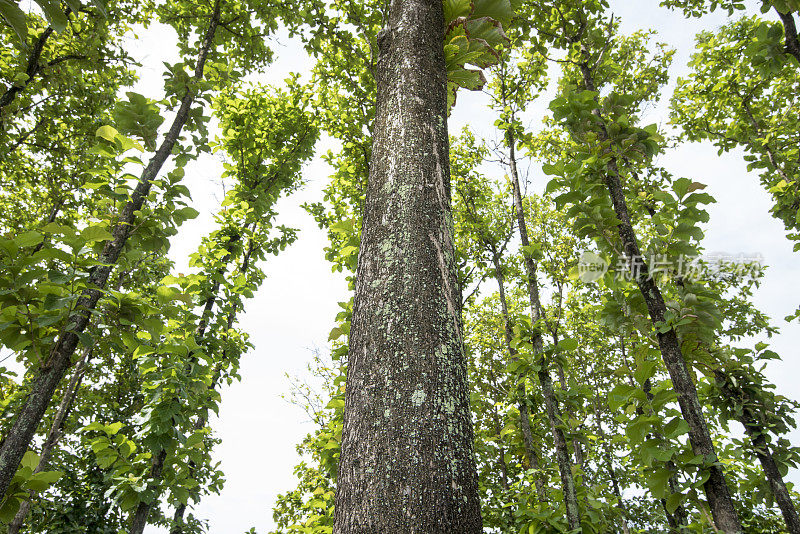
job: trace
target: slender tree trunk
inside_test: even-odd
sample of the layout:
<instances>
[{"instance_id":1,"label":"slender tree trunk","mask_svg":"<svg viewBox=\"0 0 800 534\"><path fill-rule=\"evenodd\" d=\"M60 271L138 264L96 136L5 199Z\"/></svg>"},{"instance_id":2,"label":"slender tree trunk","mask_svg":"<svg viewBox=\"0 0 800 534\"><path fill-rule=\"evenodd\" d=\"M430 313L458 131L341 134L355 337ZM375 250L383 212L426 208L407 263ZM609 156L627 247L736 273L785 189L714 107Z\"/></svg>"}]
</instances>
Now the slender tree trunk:
<instances>
[{"instance_id":1,"label":"slender tree trunk","mask_svg":"<svg viewBox=\"0 0 800 534\"><path fill-rule=\"evenodd\" d=\"M217 279L212 285L206 298L200 320L197 327L195 337L198 344L202 343L213 314L213 309L217 301L221 282ZM141 534L146 526L152 508L156 501L140 502L133 516L130 534ZM162 449L152 460L149 477L151 489L155 491L158 487L168 451ZM194 426L195 431L204 428L207 420L207 415L200 416ZM250 241L242 269L246 270L252 250L252 241ZM187 368L189 368L198 361L193 351L188 357ZM223 259L223 264L227 264L231 259L230 247L238 238L229 242L228 253ZM228 329L230 329L235 318L235 307L228 315ZM224 276L224 266L217 272L218 276ZM191 460L190 465L190 471L194 471L196 465ZM211 389L216 388L216 380L214 380ZM197 424L203 424L198 429ZM182 510L185 512L185 505ZM183 519L181 515L178 519Z\"/></svg>"},{"instance_id":2,"label":"slender tree trunk","mask_svg":"<svg viewBox=\"0 0 800 534\"><path fill-rule=\"evenodd\" d=\"M625 505L619 483L619 478L614 466L612 453L610 448L607 447L603 449L602 455L606 463L606 468L612 483L612 489L617 499L617 507L621 513L623 534L630 534L628 522L628 511ZM599 398L595 396L593 402L594 416L597 432L601 444L607 443L607 437L602 422L600 406L601 402ZM599 393L599 384L593 371L592 375L595 391Z\"/></svg>"},{"instance_id":3,"label":"slender tree trunk","mask_svg":"<svg viewBox=\"0 0 800 534\"><path fill-rule=\"evenodd\" d=\"M773 496L781 511L785 521L788 534L800 534L800 521L796 507L781 475L766 439L766 431L759 422L752 409L745 406L739 413L738 417L752 443L754 452L758 458L770 486ZM737 400L746 400L747 393L733 386L727 376L721 371L716 371L715 374L723 394L734 406L738 404Z\"/></svg>"},{"instance_id":4,"label":"slender tree trunk","mask_svg":"<svg viewBox=\"0 0 800 534\"><path fill-rule=\"evenodd\" d=\"M704 486L714 519L718 528L727 534L741 533L742 529L721 467L703 414L695 385L681 351L676 332L672 329L664 333L658 332L657 336L660 349L677 395L682 414L688 425L690 442L694 453L703 457L712 464L708 469L709 477ZM640 263L633 269L636 278L636 282L645 300L653 324L664 323L666 306L661 293L643 261L631 222L619 177L612 167L605 178L620 225L618 231L626 254L631 261Z\"/></svg>"},{"instance_id":5,"label":"slender tree trunk","mask_svg":"<svg viewBox=\"0 0 800 534\"><path fill-rule=\"evenodd\" d=\"M534 481L539 502L547 502L547 492L545 483L542 479L540 471L538 457L534 441L530 419L530 415L524 383L520 382L517 386L518 404L520 415L520 429L523 436L524 449L529 466L536 470ZM507 349L512 362L518 360L518 352L512 347L513 333L513 328L508 309L501 264L498 252L494 246L492 250L493 261L495 268L495 277L498 284L501 304L501 309L504 320L504 333Z\"/></svg>"},{"instance_id":6,"label":"slender tree trunk","mask_svg":"<svg viewBox=\"0 0 800 534\"><path fill-rule=\"evenodd\" d=\"M142 534L147 525L150 513L153 505L158 502L158 498L154 496L152 502L147 502L141 501L132 517L130 529L130 534ZM158 453L154 455L149 475L150 481L159 480L162 474L167 454L167 449L161 449Z\"/></svg>"},{"instance_id":7,"label":"slender tree trunk","mask_svg":"<svg viewBox=\"0 0 800 534\"><path fill-rule=\"evenodd\" d=\"M784 27L785 39L785 51L790 54L800 61L800 40L798 37L798 32L793 13L781 13L776 7L775 9Z\"/></svg>"},{"instance_id":8,"label":"slender tree trunk","mask_svg":"<svg viewBox=\"0 0 800 534\"><path fill-rule=\"evenodd\" d=\"M559 470L565 502L569 527L574 530L581 528L581 516L576 487L572 472L572 463L566 439L562 428L563 424L547 362L543 356L540 360L541 367L538 376L545 402L546 412L554 439L557 463ZM536 333L533 341L534 349L538 355L543 353L543 344L541 332L536 325L542 317L536 266L531 256L524 252L524 264L527 277L531 311L531 319ZM507 131L507 138L515 208L522 247L528 247L530 243L528 235L515 152L516 141L512 131Z\"/></svg>"},{"instance_id":9,"label":"slender tree trunk","mask_svg":"<svg viewBox=\"0 0 800 534\"><path fill-rule=\"evenodd\" d=\"M585 460L582 446L579 440L573 438L572 443L574 455L575 465L580 468L581 472L584 472L584 464ZM568 387L568 384L564 370L562 366L559 363L556 367L556 370L562 391L567 391ZM566 415L568 419L574 419L574 415L571 410L567 409ZM554 345L557 345L559 341L557 333L553 332L553 339Z\"/></svg>"},{"instance_id":10,"label":"slender tree trunk","mask_svg":"<svg viewBox=\"0 0 800 534\"><path fill-rule=\"evenodd\" d=\"M701 456L711 465L708 469L709 477L703 486L717 527L727 534L738 534L743 531L709 432L693 379L682 353L677 335L673 328L664 333L657 331L658 344L666 367L670 375L682 414L689 427L689 438L694 454ZM630 216L616 162L613 158L608 164L605 181L619 223L617 230L637 285L644 299L653 324L663 324L667 308L661 292L643 259ZM580 65L586 90L597 92L592 72L587 62ZM609 139L605 128L601 126L599 136L602 141ZM599 116L599 110L594 113Z\"/></svg>"},{"instance_id":11,"label":"slender tree trunk","mask_svg":"<svg viewBox=\"0 0 800 534\"><path fill-rule=\"evenodd\" d=\"M28 58L25 71L28 77L27 83L32 82L40 68L40 59L46 42L54 31L52 27L48 26L40 35L36 40ZM13 102L18 93L22 91L23 87L12 83L0 97L0 119L4 112L4 108ZM69 8L66 12L67 16L72 12Z\"/></svg>"},{"instance_id":12,"label":"slender tree trunk","mask_svg":"<svg viewBox=\"0 0 800 534\"><path fill-rule=\"evenodd\" d=\"M444 21L442 0L391 0L388 5L388 26L378 36L379 54L376 76L378 98L372 159L366 197L349 346L343 435L335 505L334 534L413 533L438 534L452 533L475 534L482 532L469 405L453 239L447 123L446 74L443 49Z\"/></svg>"},{"instance_id":13,"label":"slender tree trunk","mask_svg":"<svg viewBox=\"0 0 800 534\"><path fill-rule=\"evenodd\" d=\"M498 435L499 447L497 463L501 474L501 484L503 489L507 491L510 489L509 481L508 470L505 458L505 447L503 443L501 435L502 427L500 421L499 415L495 406L492 406L492 421L496 435Z\"/></svg>"},{"instance_id":14,"label":"slender tree trunk","mask_svg":"<svg viewBox=\"0 0 800 534\"><path fill-rule=\"evenodd\" d=\"M179 137L197 95L197 89L190 85L167 135L144 171L137 186L119 216L119 221L112 231L112 240L107 243L99 258L98 265L90 271L88 288L83 291L63 333L52 348L48 357L32 384L30 393L0 449L0 496L5 493L59 384L70 366L79 342L78 334L82 333L88 325L113 269L124 247L138 212L146 200L153 181L170 155ZM216 0L215 8L199 51L195 73L195 81L202 78L207 57L213 45L213 39L219 20L220 0Z\"/></svg>"},{"instance_id":15,"label":"slender tree trunk","mask_svg":"<svg viewBox=\"0 0 800 534\"><path fill-rule=\"evenodd\" d=\"M666 499L660 499L661 504L665 514L671 532L679 534L688 524L688 513L683 504L679 504L673 513L669 512ZM664 465L671 473L668 482L668 486L671 493L677 493L680 486L678 476L678 470L676 465L672 460L668 460ZM652 384L650 379L646 379L642 387L642 389L648 400L652 402L655 398L652 392ZM652 434L648 434L648 438L653 438L665 443L666 441L665 437L657 431ZM637 407L637 414L643 414L641 409ZM655 415L652 409L648 415Z\"/></svg>"},{"instance_id":16,"label":"slender tree trunk","mask_svg":"<svg viewBox=\"0 0 800 534\"><path fill-rule=\"evenodd\" d=\"M659 501L665 514L670 532L676 533L680 533L682 528L688 524L688 515L683 505L679 504L674 514L669 512L666 499L660 499ZM672 460L670 460L664 463L668 470L672 473L668 481L670 492L675 493L679 487L679 481L677 475L677 468ZM620 337L621 354L625 366L628 371L628 376L631 386L639 387L633 376L633 372L627 358L625 346L624 338ZM651 382L648 378L642 386L642 390L650 402L655 398L651 391ZM666 442L665 437L656 431L652 434L648 434L648 439L655 438L662 442ZM636 410L637 415L643 415L644 411L641 407L637 407ZM656 413L651 410L649 415Z\"/></svg>"},{"instance_id":17,"label":"slender tree trunk","mask_svg":"<svg viewBox=\"0 0 800 534\"><path fill-rule=\"evenodd\" d=\"M48 467L55 447L63 434L63 428L68 414L76 397L82 381L87 363L91 358L92 349L86 349L81 359L76 366L71 379L59 405L41 451L39 463L33 473L39 473L45 471ZM7 534L18 534L28 515L32 506L33 493L21 504L14 518L9 525Z\"/></svg>"},{"instance_id":18,"label":"slender tree trunk","mask_svg":"<svg viewBox=\"0 0 800 534\"><path fill-rule=\"evenodd\" d=\"M198 339L204 337L205 331L211 316L211 311L220 287L220 283L215 283L211 290L211 296L207 301L204 310L202 318L198 327ZM184 518L187 508L187 504L181 504L176 509L174 513L170 534L182 534L184 525ZM251 239L248 243L241 265L239 269L239 274L244 274L248 271L253 253L255 249L255 242ZM208 411L198 416L192 429L196 431L204 429L208 422ZM228 331L232 328L238 312L237 307L233 306L228 315L226 325ZM210 390L215 390L219 382L222 371L218 368L210 386ZM189 478L194 478L197 465L193 460L189 461ZM222 361L226 361L226 353L224 350ZM254 224L251 229L255 228Z\"/></svg>"}]
</instances>

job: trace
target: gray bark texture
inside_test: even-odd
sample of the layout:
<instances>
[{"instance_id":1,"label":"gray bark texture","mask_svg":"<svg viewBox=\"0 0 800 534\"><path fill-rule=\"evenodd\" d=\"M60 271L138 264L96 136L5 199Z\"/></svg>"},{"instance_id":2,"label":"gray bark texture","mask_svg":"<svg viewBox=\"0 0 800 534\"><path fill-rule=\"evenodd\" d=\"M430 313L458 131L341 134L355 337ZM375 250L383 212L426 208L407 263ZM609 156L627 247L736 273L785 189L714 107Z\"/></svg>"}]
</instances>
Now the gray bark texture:
<instances>
[{"instance_id":1,"label":"gray bark texture","mask_svg":"<svg viewBox=\"0 0 800 534\"><path fill-rule=\"evenodd\" d=\"M534 480L538 498L540 502L548 501L545 482L542 478L532 430L524 383L520 381L517 386L518 404L520 415L520 429L523 436L524 450L529 467L534 469L536 473ZM495 246L492 251L493 255L493 263L495 267L495 277L498 284L501 306L504 322L504 334L507 348L511 361L518 361L518 351L512 347L513 335L513 327L508 308L504 284L505 279L500 261L500 255Z\"/></svg>"},{"instance_id":2,"label":"gray bark texture","mask_svg":"<svg viewBox=\"0 0 800 534\"><path fill-rule=\"evenodd\" d=\"M80 341L78 335L86 329L111 274L121 254L136 220L136 213L142 208L149 194L153 181L170 155L181 134L197 95L197 90L191 86L183 98L174 120L162 143L146 167L130 199L121 210L117 224L112 230L113 239L107 242L98 260L99 264L90 271L88 287L82 293L63 333L52 348L38 375L32 381L30 394L17 415L14 424L0 447L0 496L5 494L60 382L72 364L72 359ZM203 76L205 64L219 20L219 0L218 1L199 51L194 79L199 81Z\"/></svg>"},{"instance_id":3,"label":"gray bark texture","mask_svg":"<svg viewBox=\"0 0 800 534\"><path fill-rule=\"evenodd\" d=\"M446 71L443 51L444 21L442 0L390 0L387 25L378 38L380 50L376 75L378 97L373 152L365 205L349 349L343 435L335 507L334 534L422 533L429 534L476 534L482 532L464 352L462 344L459 289L457 284L450 196L449 145L446 117Z\"/></svg>"},{"instance_id":4,"label":"gray bark texture","mask_svg":"<svg viewBox=\"0 0 800 534\"><path fill-rule=\"evenodd\" d=\"M708 469L709 477L704 487L716 528L727 534L741 534L742 527L737 513L703 413L693 378L683 355L676 331L671 329L665 333L657 332L657 339L662 358L669 373L682 415L689 428L689 440L694 454L701 456L711 465ZM620 222L617 229L624 253L631 263L631 270L639 290L643 297L653 324L663 323L667 309L661 290L656 284L643 258L633 226L616 160L612 159L607 166L605 182L616 215ZM580 65L585 88L590 91L597 92L593 71L587 61ZM602 125L598 136L605 142L609 136ZM584 47L584 58L589 56ZM594 110L595 115L600 115L599 110Z\"/></svg>"},{"instance_id":5,"label":"gray bark texture","mask_svg":"<svg viewBox=\"0 0 800 534\"><path fill-rule=\"evenodd\" d=\"M788 533L793 534L800 534L800 517L773 455L771 448L767 440L767 431L760 422L758 417L751 407L744 406L738 417L752 443L753 449L761 464L776 502L782 512ZM734 386L727 375L721 371L716 371L715 376L723 394L732 406L751 400L746 392Z\"/></svg>"},{"instance_id":6,"label":"gray bark texture","mask_svg":"<svg viewBox=\"0 0 800 534\"><path fill-rule=\"evenodd\" d=\"M657 337L660 350L674 387L682 414L689 427L689 439L694 453L713 463L708 469L709 478L704 485L705 491L717 529L727 534L737 534L743 531L736 511L704 417L695 385L683 356L676 332L672 329L664 333L658 332ZM619 175L611 164L606 181L615 211L620 222L618 230L626 256L638 262L642 257L631 222ZM667 309L661 292L650 275L646 264L639 262L636 282L643 296L653 323L663 323Z\"/></svg>"},{"instance_id":7,"label":"gray bark texture","mask_svg":"<svg viewBox=\"0 0 800 534\"><path fill-rule=\"evenodd\" d=\"M793 13L782 13L776 7L775 9L784 27L785 41L785 47L786 53L790 54L800 61L800 39L798 35L797 26L795 22Z\"/></svg>"},{"instance_id":8,"label":"gray bark texture","mask_svg":"<svg viewBox=\"0 0 800 534\"><path fill-rule=\"evenodd\" d=\"M541 368L538 376L544 399L546 412L554 440L555 450L566 508L568 525L572 531L581 528L581 515L576 486L572 471L572 463L566 438L562 429L564 425L546 358L540 357ZM521 243L523 247L528 247L530 244L515 153L516 141L512 131L507 131L507 138L514 199L514 203ZM530 301L532 324L536 325L542 317L542 308L539 290L536 264L531 256L525 252L523 257ZM537 329L533 341L534 349L539 355L543 355L543 343L541 331Z\"/></svg>"},{"instance_id":9,"label":"gray bark texture","mask_svg":"<svg viewBox=\"0 0 800 534\"><path fill-rule=\"evenodd\" d=\"M92 349L86 349L81 359L76 366L72 377L59 405L44 443L41 450L39 462L34 470L34 474L45 471L49 466L50 460L57 444L63 434L63 428L68 414L76 397L82 381L86 364L91 357ZM7 534L18 534L31 510L35 494L31 493L27 499L23 501L12 522L9 524Z\"/></svg>"}]
</instances>

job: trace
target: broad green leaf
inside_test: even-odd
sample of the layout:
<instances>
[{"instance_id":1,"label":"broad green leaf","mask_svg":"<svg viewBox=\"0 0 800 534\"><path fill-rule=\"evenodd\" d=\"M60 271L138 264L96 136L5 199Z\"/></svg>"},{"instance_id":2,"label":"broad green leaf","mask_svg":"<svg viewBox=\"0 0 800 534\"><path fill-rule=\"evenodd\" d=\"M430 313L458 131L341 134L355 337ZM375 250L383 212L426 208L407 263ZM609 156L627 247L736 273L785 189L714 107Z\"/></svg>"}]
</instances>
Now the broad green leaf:
<instances>
[{"instance_id":1,"label":"broad green leaf","mask_svg":"<svg viewBox=\"0 0 800 534\"><path fill-rule=\"evenodd\" d=\"M670 514L674 514L677 509L683 501L683 495L679 493L674 493L667 498L666 502L666 506L667 510Z\"/></svg>"},{"instance_id":2,"label":"broad green leaf","mask_svg":"<svg viewBox=\"0 0 800 534\"><path fill-rule=\"evenodd\" d=\"M96 132L96 136L105 139L110 142L114 143L119 135L119 132L113 127L108 125L104 125L99 128Z\"/></svg>"},{"instance_id":3,"label":"broad green leaf","mask_svg":"<svg viewBox=\"0 0 800 534\"><path fill-rule=\"evenodd\" d=\"M486 85L486 79L481 71L469 69L461 68L449 74L448 81L453 83L459 87L471 90L480 90Z\"/></svg>"},{"instance_id":4,"label":"broad green leaf","mask_svg":"<svg viewBox=\"0 0 800 534\"><path fill-rule=\"evenodd\" d=\"M470 18L476 18L487 17L495 20L506 27L510 24L515 15L512 5L510 0L474 0L474 9Z\"/></svg>"},{"instance_id":5,"label":"broad green leaf","mask_svg":"<svg viewBox=\"0 0 800 534\"><path fill-rule=\"evenodd\" d=\"M86 227L80 234L81 238L88 243L113 239L113 235L103 226L97 225Z\"/></svg>"},{"instance_id":6,"label":"broad green leaf","mask_svg":"<svg viewBox=\"0 0 800 534\"><path fill-rule=\"evenodd\" d=\"M42 242L43 236L39 233L34 231L30 231L22 234L18 236L14 239L15 243L20 247L28 247L36 245Z\"/></svg>"},{"instance_id":7,"label":"broad green leaf","mask_svg":"<svg viewBox=\"0 0 800 534\"><path fill-rule=\"evenodd\" d=\"M570 338L566 338L558 342L558 348L563 351L570 352L574 351L578 348L579 344L577 340Z\"/></svg>"},{"instance_id":8,"label":"broad green leaf","mask_svg":"<svg viewBox=\"0 0 800 534\"><path fill-rule=\"evenodd\" d=\"M0 15L15 32L23 47L27 48L27 42L28 34L26 14L20 9L17 2L13 0L0 0Z\"/></svg>"},{"instance_id":9,"label":"broad green leaf","mask_svg":"<svg viewBox=\"0 0 800 534\"><path fill-rule=\"evenodd\" d=\"M445 24L447 26L456 19L460 17L466 17L472 12L472 1L468 0L444 0L443 4L444 8Z\"/></svg>"},{"instance_id":10,"label":"broad green leaf","mask_svg":"<svg viewBox=\"0 0 800 534\"><path fill-rule=\"evenodd\" d=\"M185 208L178 209L173 212L173 216L177 224L181 224L188 220L194 219L198 217L199 213L198 211L191 207L183 207Z\"/></svg>"},{"instance_id":11,"label":"broad green leaf","mask_svg":"<svg viewBox=\"0 0 800 534\"><path fill-rule=\"evenodd\" d=\"M39 463L40 459L39 455L31 451L25 453L20 464L22 468L23 467L27 467L31 470L35 470Z\"/></svg>"},{"instance_id":12,"label":"broad green leaf","mask_svg":"<svg viewBox=\"0 0 800 534\"><path fill-rule=\"evenodd\" d=\"M60 0L34 0L41 7L48 21L55 31L60 32L64 31L67 27L68 21L66 13L62 10Z\"/></svg>"}]
</instances>

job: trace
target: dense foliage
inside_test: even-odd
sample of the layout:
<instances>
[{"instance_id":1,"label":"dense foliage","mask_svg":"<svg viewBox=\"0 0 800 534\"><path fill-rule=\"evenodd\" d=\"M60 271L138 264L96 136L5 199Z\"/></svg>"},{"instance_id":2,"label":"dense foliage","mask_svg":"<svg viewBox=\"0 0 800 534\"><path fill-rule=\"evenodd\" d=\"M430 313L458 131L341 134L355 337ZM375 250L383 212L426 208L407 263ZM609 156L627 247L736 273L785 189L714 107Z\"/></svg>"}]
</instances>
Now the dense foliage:
<instances>
[{"instance_id":1,"label":"dense foliage","mask_svg":"<svg viewBox=\"0 0 800 534\"><path fill-rule=\"evenodd\" d=\"M761 264L717 261L704 257L703 239L713 198L695 178L673 176L666 157L680 142L711 141L721 153L741 148L752 176L766 189L796 251L800 248L800 51L796 0L664 0L661 4L697 18L720 9L730 17L724 26L698 34L692 63L668 99L671 125L644 124L645 110L663 101L675 54L650 31L624 35L606 0L444 0L444 52L449 107L459 106L458 90L484 90L490 123L451 133L450 158L454 229L482 514L486 533L586 532L798 532L797 493L785 477L800 461L800 450L787 440L799 403L776 392L763 370L779 357L767 344L780 330L754 303L754 293L767 275ZM207 532L206 518L194 517L193 504L224 489L208 415L219 410L221 386L239 379L239 362L253 345L237 321L269 272L268 261L303 235L279 224L278 202L303 186L303 168L323 135L337 147L320 156L333 170L320 201L303 206L330 238L323 255L354 289L375 116L375 75L385 18L384 1L262 1L0 0L0 355L13 361L0 369L0 524L10 532L141 533L148 524L176 533ZM353 301L343 302L330 337L330 357L316 357L312 369L323 389L295 392L316 427L298 446L297 484L274 502L275 533L332 533ZM210 156L223 161L224 194L210 216L214 226L180 271L167 253L199 213L192 205L192 172ZM156 25L177 36L176 62L164 65L163 90L146 96L133 91L142 73L131 37ZM277 87L257 83L273 59L271 37L283 31L299 40L314 63L311 72L294 74ZM540 194L528 192L529 166L550 177ZM531 119L535 100L550 99L547 115ZM760 8L761 16L742 14L742 8ZM484 140L475 130L494 130Z\"/></svg>"}]
</instances>

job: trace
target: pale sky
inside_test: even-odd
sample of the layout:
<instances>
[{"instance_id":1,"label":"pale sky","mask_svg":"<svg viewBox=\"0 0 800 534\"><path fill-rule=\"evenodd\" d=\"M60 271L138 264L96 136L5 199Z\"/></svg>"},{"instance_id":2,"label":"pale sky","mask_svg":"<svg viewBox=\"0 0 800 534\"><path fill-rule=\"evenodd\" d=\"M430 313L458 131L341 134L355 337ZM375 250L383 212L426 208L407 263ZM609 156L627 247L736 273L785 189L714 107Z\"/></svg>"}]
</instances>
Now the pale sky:
<instances>
[{"instance_id":1,"label":"pale sky","mask_svg":"<svg viewBox=\"0 0 800 534\"><path fill-rule=\"evenodd\" d=\"M242 325L250 334L256 348L242 359L242 381L223 390L220 417L211 422L222 443L214 451L228 480L221 495L207 497L197 508L198 515L209 520L211 533L238 534L254 527L262 534L273 528L272 509L277 494L292 489L296 483L292 470L299 460L294 447L313 428L302 411L281 398L291 387L284 374L302 375L315 347L324 350L338 309L337 302L349 299L342 276L334 273L322 255L327 238L300 206L303 202L320 200L331 169L318 157L304 169L306 188L280 204L279 223L301 229L299 241L277 258L270 258L264 268L268 278L254 299L248 302ZM783 356L784 362L771 364L766 373L784 396L800 399L799 368L794 349L800 344L800 326L784 324L782 318L796 310L800 300L793 278L798 254L793 254L781 224L768 214L772 203L753 173L747 173L740 153L718 156L713 146L685 145L658 162L674 174L706 183L718 202L710 207L711 219L704 244L708 251L761 253L769 267L765 282L754 300L783 330L772 342L772 348ZM613 12L622 17L622 30L627 33L640 29L657 29L659 39L678 49L672 71L673 79L685 71L697 31L716 27L724 21L723 13L693 21L657 6L657 0L611 0ZM190 165L184 183L190 188L201 217L183 228L170 254L180 266L196 248L201 237L213 229L210 213L218 207L220 164L216 158L208 157ZM152 27L129 48L144 65L142 80L135 89L148 97L161 95L161 61L173 61L174 36L162 27ZM494 118L485 108L486 96L462 92L449 126L456 133L465 124L491 138ZM283 37L275 48L277 60L260 81L278 85L291 70L307 74L312 64L298 43ZM542 190L547 180L534 162L530 177L532 190ZM664 105L650 113L648 122L667 123ZM546 95L531 111L541 116L550 100ZM318 145L318 156L334 145L328 139ZM795 432L793 442L800 442L800 433ZM800 480L796 472L790 475L797 484Z\"/></svg>"}]
</instances>

